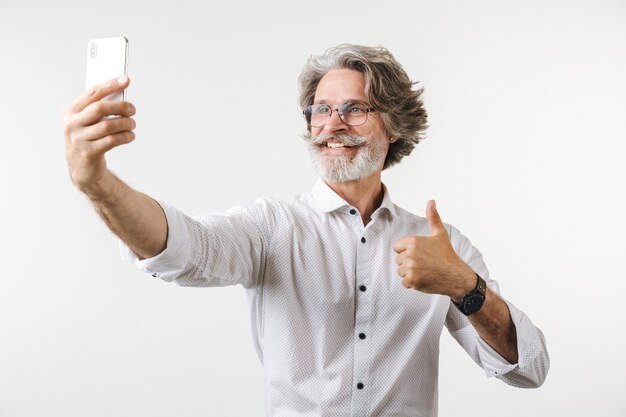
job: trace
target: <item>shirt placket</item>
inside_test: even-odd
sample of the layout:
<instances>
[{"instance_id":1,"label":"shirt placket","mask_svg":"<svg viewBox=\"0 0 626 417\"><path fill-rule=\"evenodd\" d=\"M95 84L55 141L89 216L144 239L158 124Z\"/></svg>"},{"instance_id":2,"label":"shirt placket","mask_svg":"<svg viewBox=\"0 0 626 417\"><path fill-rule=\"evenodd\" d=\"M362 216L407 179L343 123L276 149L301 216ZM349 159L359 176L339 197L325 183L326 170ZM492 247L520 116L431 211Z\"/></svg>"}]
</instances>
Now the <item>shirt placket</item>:
<instances>
[{"instance_id":1,"label":"shirt placket","mask_svg":"<svg viewBox=\"0 0 626 417\"><path fill-rule=\"evenodd\" d=\"M351 416L367 416L370 397L372 393L369 375L371 360L370 336L372 311L371 289L367 288L371 285L371 277L373 254L371 247L375 243L369 239L375 236L372 222L364 229L359 214L354 208L349 211L355 218L354 224L358 227L355 263L355 310L354 314L355 322L353 333L353 380L352 393Z\"/></svg>"}]
</instances>

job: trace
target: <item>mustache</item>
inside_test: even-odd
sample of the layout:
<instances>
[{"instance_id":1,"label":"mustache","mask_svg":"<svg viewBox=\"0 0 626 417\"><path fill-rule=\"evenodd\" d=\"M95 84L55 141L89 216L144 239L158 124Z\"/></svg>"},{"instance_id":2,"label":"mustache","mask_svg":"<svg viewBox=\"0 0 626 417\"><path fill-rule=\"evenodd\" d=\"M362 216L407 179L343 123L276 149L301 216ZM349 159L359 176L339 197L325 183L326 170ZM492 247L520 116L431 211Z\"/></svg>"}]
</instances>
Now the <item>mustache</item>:
<instances>
[{"instance_id":1,"label":"mustache","mask_svg":"<svg viewBox=\"0 0 626 417\"><path fill-rule=\"evenodd\" d=\"M362 136L350 134L344 134L334 135L327 133L323 133L317 136L313 136L309 134L305 135L305 140L307 140L310 144L318 146L324 146L332 139L337 142L341 143L345 146L349 146L353 147L362 145L370 140L370 136Z\"/></svg>"}]
</instances>

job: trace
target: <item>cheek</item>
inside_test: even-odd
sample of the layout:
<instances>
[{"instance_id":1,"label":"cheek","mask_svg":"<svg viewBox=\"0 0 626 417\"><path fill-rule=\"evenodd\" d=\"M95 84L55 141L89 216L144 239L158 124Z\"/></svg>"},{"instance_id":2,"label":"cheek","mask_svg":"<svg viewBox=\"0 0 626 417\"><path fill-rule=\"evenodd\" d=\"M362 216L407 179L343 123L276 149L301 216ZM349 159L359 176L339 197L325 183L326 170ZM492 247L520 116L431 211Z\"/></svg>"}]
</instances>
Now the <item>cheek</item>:
<instances>
[{"instance_id":1,"label":"cheek","mask_svg":"<svg viewBox=\"0 0 626 417\"><path fill-rule=\"evenodd\" d=\"M371 127L366 128L363 127L357 128L358 130L355 129L355 133L361 136L370 136L373 138L377 140L384 136L384 131L380 129L377 127Z\"/></svg>"},{"instance_id":2,"label":"cheek","mask_svg":"<svg viewBox=\"0 0 626 417\"><path fill-rule=\"evenodd\" d=\"M310 130L312 136L317 136L321 134L323 130L323 127L311 127Z\"/></svg>"},{"instance_id":3,"label":"cheek","mask_svg":"<svg viewBox=\"0 0 626 417\"><path fill-rule=\"evenodd\" d=\"M364 134L371 135L375 138L380 138L386 135L386 130L382 121L379 115L376 115L376 117L372 117L370 114L370 118L366 124L359 128L363 128Z\"/></svg>"}]
</instances>

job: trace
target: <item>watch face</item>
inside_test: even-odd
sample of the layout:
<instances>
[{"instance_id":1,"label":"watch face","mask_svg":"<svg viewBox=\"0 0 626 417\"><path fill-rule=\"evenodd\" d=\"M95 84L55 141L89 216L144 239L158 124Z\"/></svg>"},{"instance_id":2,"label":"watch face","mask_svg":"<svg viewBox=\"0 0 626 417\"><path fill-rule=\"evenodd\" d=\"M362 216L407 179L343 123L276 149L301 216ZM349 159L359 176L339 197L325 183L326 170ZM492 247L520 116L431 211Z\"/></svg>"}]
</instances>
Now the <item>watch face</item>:
<instances>
[{"instance_id":1,"label":"watch face","mask_svg":"<svg viewBox=\"0 0 626 417\"><path fill-rule=\"evenodd\" d=\"M482 306L484 301L484 297L480 294L472 294L464 301L463 306L464 314L468 315L472 314L478 311Z\"/></svg>"}]
</instances>

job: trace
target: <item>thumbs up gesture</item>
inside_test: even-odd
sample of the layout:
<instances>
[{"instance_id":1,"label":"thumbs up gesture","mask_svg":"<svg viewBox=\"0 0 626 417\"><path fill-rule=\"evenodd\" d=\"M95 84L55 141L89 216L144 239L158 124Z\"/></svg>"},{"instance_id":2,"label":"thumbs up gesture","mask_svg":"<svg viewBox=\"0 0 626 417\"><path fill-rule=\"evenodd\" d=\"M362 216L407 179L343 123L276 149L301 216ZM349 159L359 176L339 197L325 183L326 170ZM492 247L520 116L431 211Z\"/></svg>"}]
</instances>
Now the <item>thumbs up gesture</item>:
<instances>
[{"instance_id":1,"label":"thumbs up gesture","mask_svg":"<svg viewBox=\"0 0 626 417\"><path fill-rule=\"evenodd\" d=\"M408 236L393 242L393 250L397 253L396 262L398 266L398 273L402 278L402 284L407 288L412 288L426 293L448 295L454 302L459 302L465 294L474 288L476 283L476 276L472 268L460 259L453 248L447 231L437 211L435 200L429 200L426 209L426 216L430 231L430 236Z\"/></svg>"}]
</instances>

